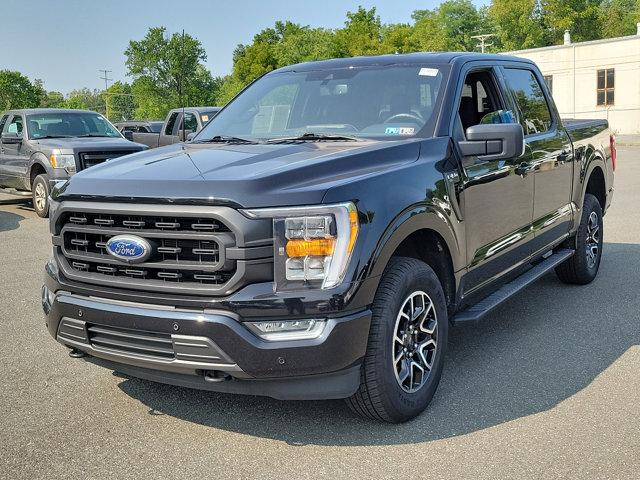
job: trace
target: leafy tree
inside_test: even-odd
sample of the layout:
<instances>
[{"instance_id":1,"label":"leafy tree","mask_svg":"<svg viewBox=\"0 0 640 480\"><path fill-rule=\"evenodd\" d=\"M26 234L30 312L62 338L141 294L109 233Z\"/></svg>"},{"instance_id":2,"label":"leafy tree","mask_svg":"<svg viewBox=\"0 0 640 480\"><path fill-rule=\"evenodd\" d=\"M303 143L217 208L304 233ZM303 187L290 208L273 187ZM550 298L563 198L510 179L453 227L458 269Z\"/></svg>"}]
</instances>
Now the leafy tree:
<instances>
[{"instance_id":1,"label":"leafy tree","mask_svg":"<svg viewBox=\"0 0 640 480\"><path fill-rule=\"evenodd\" d=\"M220 82L214 79L203 63L206 59L206 53L199 40L187 34L174 33L168 36L164 27L150 28L145 37L139 41L130 41L125 53L128 74L134 78L132 89L137 105L135 117L162 118L170 108L179 107L181 98L183 104L194 104L211 103L216 96Z\"/></svg>"},{"instance_id":2,"label":"leafy tree","mask_svg":"<svg viewBox=\"0 0 640 480\"><path fill-rule=\"evenodd\" d=\"M586 41L601 38L600 16L599 16L601 0L542 0L542 7L545 23L549 26L551 37L551 44L557 44L561 42L565 30L570 30L573 41Z\"/></svg>"},{"instance_id":3,"label":"leafy tree","mask_svg":"<svg viewBox=\"0 0 640 480\"><path fill-rule=\"evenodd\" d=\"M497 42L503 50L516 50L546 46L548 41L543 14L539 0L493 0L489 8L489 16L494 25L497 36Z\"/></svg>"},{"instance_id":4,"label":"leafy tree","mask_svg":"<svg viewBox=\"0 0 640 480\"><path fill-rule=\"evenodd\" d=\"M635 34L637 29L636 23L640 20L640 0L604 0L600 6L599 19L602 37L607 38L631 35Z\"/></svg>"},{"instance_id":5,"label":"leafy tree","mask_svg":"<svg viewBox=\"0 0 640 480\"><path fill-rule=\"evenodd\" d=\"M108 106L107 117L114 122L131 119L134 117L134 113L136 106L135 100L132 91L131 86L127 83L118 81L109 86L109 87L104 94L105 101Z\"/></svg>"},{"instance_id":6,"label":"leafy tree","mask_svg":"<svg viewBox=\"0 0 640 480\"><path fill-rule=\"evenodd\" d=\"M12 109L37 107L40 103L43 93L42 87L34 84L25 76L16 71L4 70L0 70L0 111Z\"/></svg>"},{"instance_id":7,"label":"leafy tree","mask_svg":"<svg viewBox=\"0 0 640 480\"><path fill-rule=\"evenodd\" d=\"M91 110L104 114L105 112L105 101L102 92L96 89L93 90L86 88L72 90L67 96L63 103L59 106L62 108Z\"/></svg>"},{"instance_id":8,"label":"leafy tree","mask_svg":"<svg viewBox=\"0 0 640 480\"><path fill-rule=\"evenodd\" d=\"M334 51L334 56L343 57L365 55L371 55L379 53L382 37L382 25L379 17L376 13L375 6L368 10L360 6L356 12L347 12L347 20L345 23L345 27L336 31L334 42L335 46Z\"/></svg>"},{"instance_id":9,"label":"leafy tree","mask_svg":"<svg viewBox=\"0 0 640 480\"><path fill-rule=\"evenodd\" d=\"M383 26L382 33L382 39L380 47L380 53L400 53L398 54L414 52L419 50L419 46L415 41L415 37L413 36L414 26L407 24L392 24Z\"/></svg>"},{"instance_id":10,"label":"leafy tree","mask_svg":"<svg viewBox=\"0 0 640 480\"><path fill-rule=\"evenodd\" d=\"M64 97L62 93L55 91L49 91L44 93L44 94L41 98L39 106L43 108L61 108L65 102Z\"/></svg>"},{"instance_id":11,"label":"leafy tree","mask_svg":"<svg viewBox=\"0 0 640 480\"><path fill-rule=\"evenodd\" d=\"M414 40L422 51L474 51L477 43L470 37L477 34L483 33L486 21L485 15L477 9L470 0L447 0L433 10L416 10L412 16L415 21Z\"/></svg>"}]
</instances>

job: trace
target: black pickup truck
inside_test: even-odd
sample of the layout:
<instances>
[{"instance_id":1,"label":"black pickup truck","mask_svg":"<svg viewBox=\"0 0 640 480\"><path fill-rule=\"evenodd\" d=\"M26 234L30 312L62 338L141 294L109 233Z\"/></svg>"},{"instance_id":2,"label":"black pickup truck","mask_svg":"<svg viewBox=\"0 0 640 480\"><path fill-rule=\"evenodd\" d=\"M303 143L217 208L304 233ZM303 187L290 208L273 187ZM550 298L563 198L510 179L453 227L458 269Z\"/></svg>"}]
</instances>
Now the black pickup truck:
<instances>
[{"instance_id":1,"label":"black pickup truck","mask_svg":"<svg viewBox=\"0 0 640 480\"><path fill-rule=\"evenodd\" d=\"M402 422L420 413L433 397L442 372L449 325L478 321L497 305L554 268L561 282L586 285L596 277L602 254L603 216L612 200L615 145L605 120L562 123L538 67L524 59L494 55L439 53L350 58L300 64L276 70L260 78L223 109L191 142L135 154L82 172L54 191L50 224L54 250L47 266L41 300L50 334L77 356L132 376L189 387L290 399L344 398L356 413L388 422Z\"/></svg>"}]
</instances>

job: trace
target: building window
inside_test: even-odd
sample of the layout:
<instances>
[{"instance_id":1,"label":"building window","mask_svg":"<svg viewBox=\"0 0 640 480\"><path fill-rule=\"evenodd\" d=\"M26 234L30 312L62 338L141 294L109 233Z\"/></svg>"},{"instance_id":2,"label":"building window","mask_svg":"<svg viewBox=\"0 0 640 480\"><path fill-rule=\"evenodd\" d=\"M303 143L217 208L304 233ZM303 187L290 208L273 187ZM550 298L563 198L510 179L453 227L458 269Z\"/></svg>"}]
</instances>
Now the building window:
<instances>
[{"instance_id":1,"label":"building window","mask_svg":"<svg viewBox=\"0 0 640 480\"><path fill-rule=\"evenodd\" d=\"M614 95L615 79L614 69L603 69L597 71L597 106L607 106L614 105Z\"/></svg>"},{"instance_id":2,"label":"building window","mask_svg":"<svg viewBox=\"0 0 640 480\"><path fill-rule=\"evenodd\" d=\"M551 75L545 75L544 78L544 80L547 85L549 91L553 96L553 76Z\"/></svg>"}]
</instances>

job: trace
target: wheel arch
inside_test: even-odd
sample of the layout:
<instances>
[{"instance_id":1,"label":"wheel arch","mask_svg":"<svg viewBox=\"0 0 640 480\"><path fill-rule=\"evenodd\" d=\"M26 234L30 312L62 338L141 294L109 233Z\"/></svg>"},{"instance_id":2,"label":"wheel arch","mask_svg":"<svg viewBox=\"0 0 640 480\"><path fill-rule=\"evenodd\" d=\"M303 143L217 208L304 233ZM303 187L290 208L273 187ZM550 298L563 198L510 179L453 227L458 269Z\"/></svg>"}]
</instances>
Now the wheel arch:
<instances>
[{"instance_id":1,"label":"wheel arch","mask_svg":"<svg viewBox=\"0 0 640 480\"><path fill-rule=\"evenodd\" d=\"M50 166L48 163L48 159L40 152L38 152L32 156L29 167L28 172L27 178L24 180L28 182L27 188L30 190L34 180L36 176L40 174L47 173L51 175Z\"/></svg>"},{"instance_id":2,"label":"wheel arch","mask_svg":"<svg viewBox=\"0 0 640 480\"><path fill-rule=\"evenodd\" d=\"M397 256L405 256L419 259L424 261L431 266L440 280L447 299L447 303L450 310L455 308L457 283L455 273L464 267L463 248L455 230L444 213L431 207L412 208L399 215L387 229L381 239L373 255L371 264L370 275L374 277L382 275L392 257Z\"/></svg>"}]
</instances>

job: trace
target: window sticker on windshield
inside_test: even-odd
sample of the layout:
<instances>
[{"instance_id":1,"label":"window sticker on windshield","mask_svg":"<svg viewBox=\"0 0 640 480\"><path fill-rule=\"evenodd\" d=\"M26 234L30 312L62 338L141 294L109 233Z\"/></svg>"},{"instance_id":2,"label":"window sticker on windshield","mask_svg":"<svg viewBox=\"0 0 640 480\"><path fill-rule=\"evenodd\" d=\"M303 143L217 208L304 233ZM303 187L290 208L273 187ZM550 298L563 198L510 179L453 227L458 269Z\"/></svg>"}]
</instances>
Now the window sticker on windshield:
<instances>
[{"instance_id":1,"label":"window sticker on windshield","mask_svg":"<svg viewBox=\"0 0 640 480\"><path fill-rule=\"evenodd\" d=\"M415 127L387 127L385 130L385 134L388 135L413 135L415 131Z\"/></svg>"},{"instance_id":2,"label":"window sticker on windshield","mask_svg":"<svg viewBox=\"0 0 640 480\"><path fill-rule=\"evenodd\" d=\"M438 69L432 68L422 67L419 71L418 75L423 76L435 77L438 73Z\"/></svg>"},{"instance_id":3,"label":"window sticker on windshield","mask_svg":"<svg viewBox=\"0 0 640 480\"><path fill-rule=\"evenodd\" d=\"M209 119L208 115L202 115L202 120L203 122L207 122Z\"/></svg>"}]
</instances>

